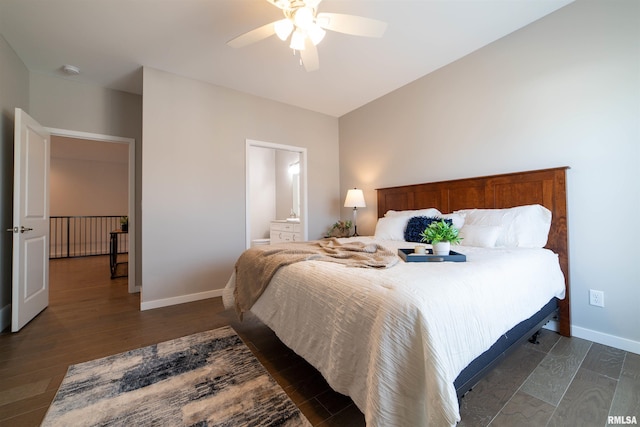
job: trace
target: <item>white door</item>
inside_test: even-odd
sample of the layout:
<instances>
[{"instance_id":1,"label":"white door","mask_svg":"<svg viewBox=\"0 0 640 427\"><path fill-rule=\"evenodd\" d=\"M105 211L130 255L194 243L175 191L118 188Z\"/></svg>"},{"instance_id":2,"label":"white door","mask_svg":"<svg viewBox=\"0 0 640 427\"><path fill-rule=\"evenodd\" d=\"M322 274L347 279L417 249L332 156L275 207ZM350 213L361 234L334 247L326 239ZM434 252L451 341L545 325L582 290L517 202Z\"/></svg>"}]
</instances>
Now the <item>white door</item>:
<instances>
[{"instance_id":1,"label":"white door","mask_svg":"<svg viewBox=\"0 0 640 427\"><path fill-rule=\"evenodd\" d=\"M49 177L50 135L46 130L22 110L16 107L15 116L14 164L14 198L13 229L13 260L12 297L12 317L11 326L12 332L16 332L48 306L49 292L49 272L48 268L49 248Z\"/></svg>"}]
</instances>

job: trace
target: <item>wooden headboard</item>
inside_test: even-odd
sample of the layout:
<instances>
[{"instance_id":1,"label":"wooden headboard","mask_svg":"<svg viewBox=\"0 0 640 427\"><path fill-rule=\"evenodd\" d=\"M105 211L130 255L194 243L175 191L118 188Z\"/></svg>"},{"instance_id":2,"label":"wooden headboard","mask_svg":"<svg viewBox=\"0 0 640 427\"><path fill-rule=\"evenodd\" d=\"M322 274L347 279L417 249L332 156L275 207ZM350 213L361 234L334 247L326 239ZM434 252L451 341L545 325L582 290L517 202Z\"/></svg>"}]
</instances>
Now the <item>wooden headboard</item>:
<instances>
[{"instance_id":1,"label":"wooden headboard","mask_svg":"<svg viewBox=\"0 0 640 427\"><path fill-rule=\"evenodd\" d=\"M462 179L377 189L378 217L383 217L388 210L399 210L420 209L434 207L444 213L449 213L459 209L478 208L508 208L522 205L537 204L543 205L552 212L552 222L546 247L558 254L561 268L565 277L565 299L559 302L560 313L559 331L562 335L571 336L570 301L566 191L566 171L568 167L556 168Z\"/></svg>"}]
</instances>

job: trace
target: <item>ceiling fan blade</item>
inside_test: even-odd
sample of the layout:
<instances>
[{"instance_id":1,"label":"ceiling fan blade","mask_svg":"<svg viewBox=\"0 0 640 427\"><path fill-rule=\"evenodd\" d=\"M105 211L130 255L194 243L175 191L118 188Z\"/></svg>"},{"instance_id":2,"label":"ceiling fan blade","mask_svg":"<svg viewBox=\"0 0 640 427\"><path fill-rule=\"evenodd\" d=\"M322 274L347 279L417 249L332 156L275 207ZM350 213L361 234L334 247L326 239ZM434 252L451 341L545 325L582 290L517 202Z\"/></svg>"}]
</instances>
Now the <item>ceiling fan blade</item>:
<instances>
[{"instance_id":1,"label":"ceiling fan blade","mask_svg":"<svg viewBox=\"0 0 640 427\"><path fill-rule=\"evenodd\" d=\"M264 39L271 36L275 33L275 21L270 23L262 26L241 35L227 42L227 46L228 45L235 48L240 48Z\"/></svg>"},{"instance_id":2,"label":"ceiling fan blade","mask_svg":"<svg viewBox=\"0 0 640 427\"><path fill-rule=\"evenodd\" d=\"M370 37L382 37L387 27L387 23L383 21L352 15L333 13L317 13L316 22L320 27L330 30L346 34Z\"/></svg>"},{"instance_id":3,"label":"ceiling fan blade","mask_svg":"<svg viewBox=\"0 0 640 427\"><path fill-rule=\"evenodd\" d=\"M305 45L305 49L300 51L301 59L304 67L307 72L315 71L319 69L319 59L317 47L306 37Z\"/></svg>"}]
</instances>

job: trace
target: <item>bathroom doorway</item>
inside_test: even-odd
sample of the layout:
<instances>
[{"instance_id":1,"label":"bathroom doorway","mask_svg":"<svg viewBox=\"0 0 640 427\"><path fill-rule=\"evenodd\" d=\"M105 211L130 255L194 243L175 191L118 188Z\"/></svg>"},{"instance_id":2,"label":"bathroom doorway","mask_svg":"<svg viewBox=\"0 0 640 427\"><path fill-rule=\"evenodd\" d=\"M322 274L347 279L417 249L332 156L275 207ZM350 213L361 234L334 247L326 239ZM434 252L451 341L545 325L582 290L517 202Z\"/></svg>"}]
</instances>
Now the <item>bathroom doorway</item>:
<instances>
[{"instance_id":1,"label":"bathroom doorway","mask_svg":"<svg viewBox=\"0 0 640 427\"><path fill-rule=\"evenodd\" d=\"M269 228L272 221L279 220L292 220L298 223L301 231L303 240L307 240L307 179L306 175L307 153L305 148L247 139L246 144L246 247L250 248L252 241L265 240L269 238Z\"/></svg>"}]
</instances>

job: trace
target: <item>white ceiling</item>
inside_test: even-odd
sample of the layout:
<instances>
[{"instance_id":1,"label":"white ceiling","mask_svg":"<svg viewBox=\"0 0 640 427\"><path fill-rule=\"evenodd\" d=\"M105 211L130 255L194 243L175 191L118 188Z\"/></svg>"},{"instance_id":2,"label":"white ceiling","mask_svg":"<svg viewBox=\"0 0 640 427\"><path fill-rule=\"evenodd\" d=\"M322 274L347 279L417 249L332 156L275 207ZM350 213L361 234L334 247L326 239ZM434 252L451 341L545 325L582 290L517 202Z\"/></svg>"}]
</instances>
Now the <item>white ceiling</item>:
<instances>
[{"instance_id":1,"label":"white ceiling","mask_svg":"<svg viewBox=\"0 0 640 427\"><path fill-rule=\"evenodd\" d=\"M287 45L274 36L240 49L228 47L226 41L259 26L282 18L282 11L264 0L0 0L0 32L30 71L54 74L67 78L61 71L62 64L79 66L81 73L74 80L139 94L142 89L141 66L147 66L338 117L476 50L560 8L574 0L323 0L318 11L352 14L385 21L389 25L382 39L374 39L329 32L319 46L320 70L307 73Z\"/></svg>"}]
</instances>

